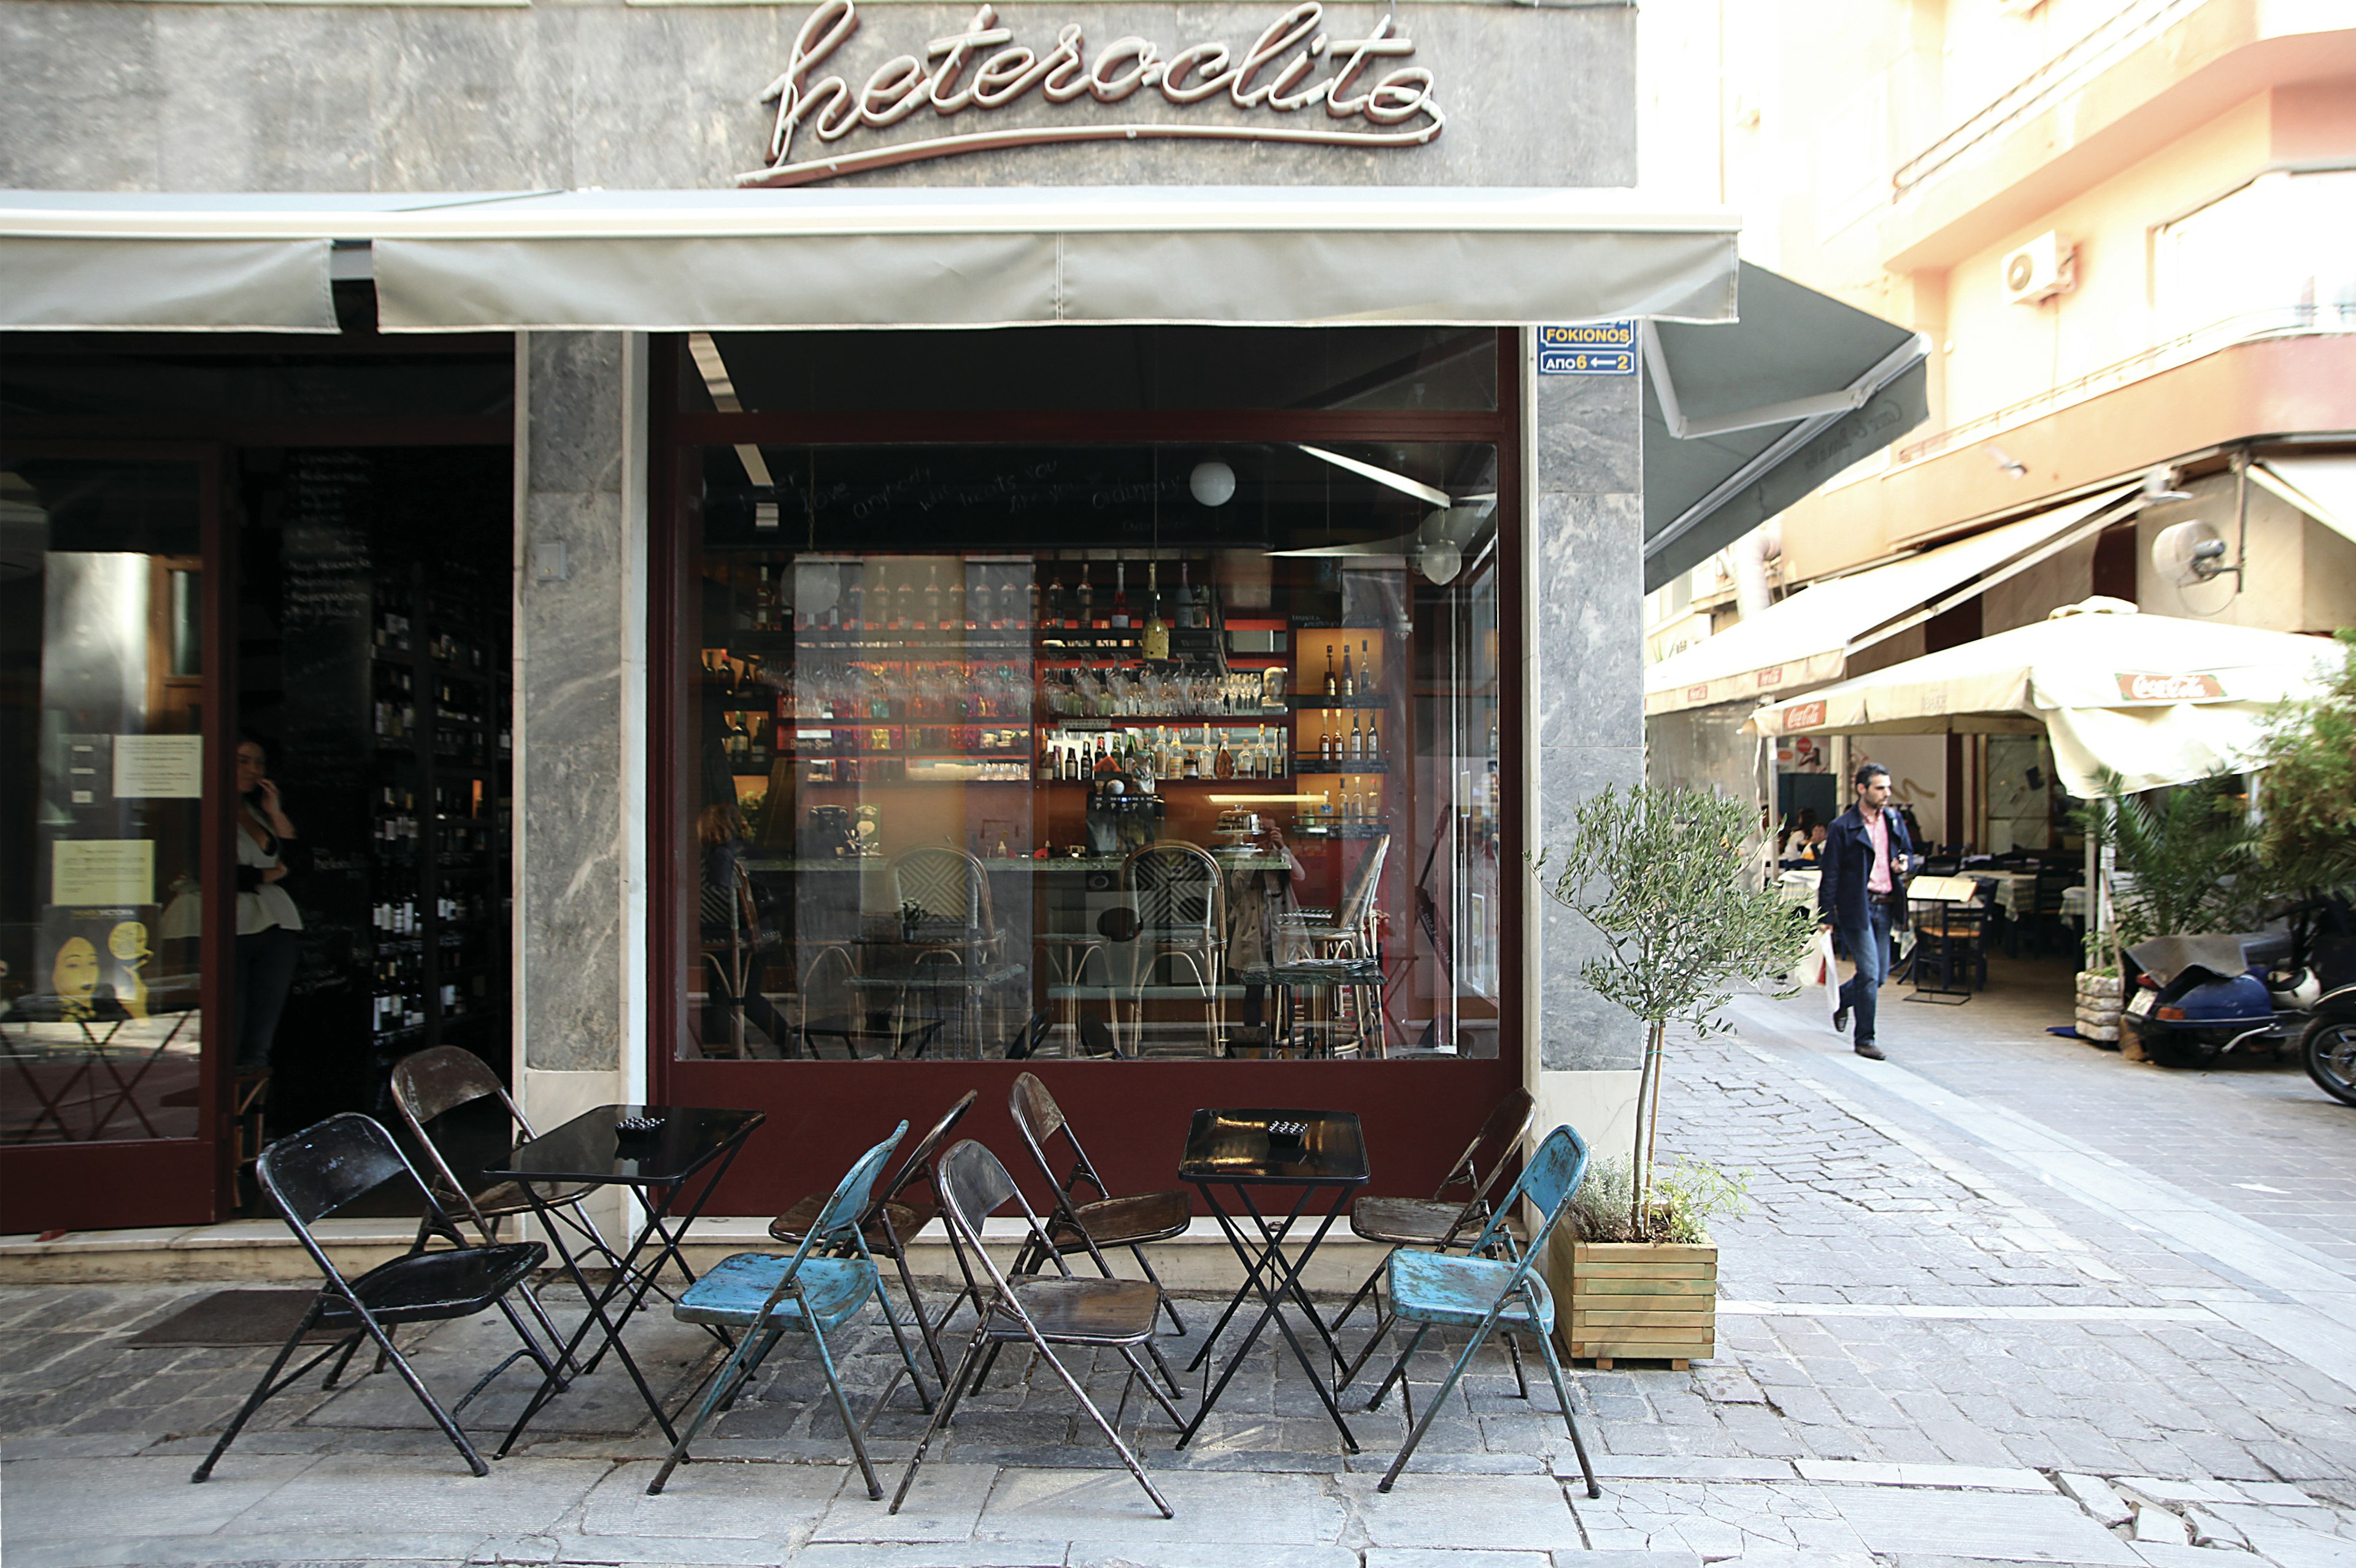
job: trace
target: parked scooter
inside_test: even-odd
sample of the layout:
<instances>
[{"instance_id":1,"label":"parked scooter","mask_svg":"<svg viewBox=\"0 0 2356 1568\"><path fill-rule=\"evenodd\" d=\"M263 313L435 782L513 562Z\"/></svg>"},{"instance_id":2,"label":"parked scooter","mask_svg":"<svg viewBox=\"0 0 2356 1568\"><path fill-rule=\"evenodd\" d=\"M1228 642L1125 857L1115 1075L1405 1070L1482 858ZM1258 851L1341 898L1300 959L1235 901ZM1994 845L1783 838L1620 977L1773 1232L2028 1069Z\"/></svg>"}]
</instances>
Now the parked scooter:
<instances>
[{"instance_id":1,"label":"parked scooter","mask_svg":"<svg viewBox=\"0 0 2356 1568\"><path fill-rule=\"evenodd\" d=\"M2288 1046L2321 989L2304 965L2291 965L2294 943L2287 933L2157 937L2126 950L2141 973L2122 1013L2149 1058L2166 1067L2201 1066L2227 1054L2278 1053Z\"/></svg>"},{"instance_id":2,"label":"parked scooter","mask_svg":"<svg viewBox=\"0 0 2356 1568\"><path fill-rule=\"evenodd\" d=\"M2298 1043L2307 1072L2319 1087L2342 1103L2356 1106L2356 985L2348 985L2326 993L2314 1005Z\"/></svg>"}]
</instances>

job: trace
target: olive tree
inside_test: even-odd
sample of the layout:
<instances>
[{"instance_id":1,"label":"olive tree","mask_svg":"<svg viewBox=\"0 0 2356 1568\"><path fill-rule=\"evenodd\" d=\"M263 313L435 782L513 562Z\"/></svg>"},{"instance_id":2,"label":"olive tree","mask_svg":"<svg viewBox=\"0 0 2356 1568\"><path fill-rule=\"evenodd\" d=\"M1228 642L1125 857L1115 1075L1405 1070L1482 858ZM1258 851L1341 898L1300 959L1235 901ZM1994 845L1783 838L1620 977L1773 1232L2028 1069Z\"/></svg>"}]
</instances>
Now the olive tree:
<instances>
[{"instance_id":1,"label":"olive tree","mask_svg":"<svg viewBox=\"0 0 2356 1568\"><path fill-rule=\"evenodd\" d=\"M1580 978L1595 992L1626 1009L1647 1026L1632 1157L1631 1231L1644 1235L1654 1190L1654 1157L1666 1029L1676 1022L1706 1033L1720 1026L1717 1016L1738 983L1783 987L1812 944L1814 923L1775 891L1757 887L1749 841L1756 807L1706 791L1638 786L1623 792L1612 787L1580 804L1571 841L1541 852L1531 863L1548 896L1583 920L1601 938L1601 950L1580 965Z\"/></svg>"}]
</instances>

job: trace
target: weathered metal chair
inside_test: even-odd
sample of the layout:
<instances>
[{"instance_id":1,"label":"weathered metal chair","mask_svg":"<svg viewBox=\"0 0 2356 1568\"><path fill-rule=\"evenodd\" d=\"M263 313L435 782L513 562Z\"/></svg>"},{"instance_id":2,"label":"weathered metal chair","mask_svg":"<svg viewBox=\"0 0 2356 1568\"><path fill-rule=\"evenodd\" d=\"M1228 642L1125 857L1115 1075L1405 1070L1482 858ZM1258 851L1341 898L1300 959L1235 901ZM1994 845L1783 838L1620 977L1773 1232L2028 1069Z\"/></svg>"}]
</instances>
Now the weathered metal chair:
<instances>
[{"instance_id":1,"label":"weathered metal chair","mask_svg":"<svg viewBox=\"0 0 2356 1568\"><path fill-rule=\"evenodd\" d=\"M1166 965L1183 963L1205 1005L1208 1040L1214 1053L1224 1032L1225 876L1215 858L1197 845L1179 840L1162 840L1134 849L1122 865L1121 886L1135 909L1136 923L1129 984L1137 1055L1144 1055L1144 1000Z\"/></svg>"},{"instance_id":2,"label":"weathered metal chair","mask_svg":"<svg viewBox=\"0 0 2356 1568\"><path fill-rule=\"evenodd\" d=\"M1117 1431L1131 1390L1139 1381L1175 1424L1183 1421L1137 1356L1140 1345L1151 1346L1162 1292L1149 1281L1074 1278L1001 1161L980 1144L968 1139L953 1147L943 1163L940 1187L944 1220L961 1259L969 1252L979 1265L981 1294L977 1327L912 1457L891 1505L894 1514L902 1507L935 1435L948 1425L983 1352L1009 1343L1027 1343L1067 1387L1165 1519L1174 1512ZM983 1247L983 1222L1011 1201L1017 1205L1031 1233L1028 1247L1055 1263L1058 1275L1010 1282ZM1130 1368L1114 1417L1109 1423L1053 1348L1059 1345L1117 1349Z\"/></svg>"},{"instance_id":3,"label":"weathered metal chair","mask_svg":"<svg viewBox=\"0 0 2356 1568\"><path fill-rule=\"evenodd\" d=\"M1183 1190L1111 1196L1051 1093L1034 1073L1020 1073L1010 1092L1009 1111L1032 1156L1056 1196L1042 1244L1057 1253L1087 1252L1106 1278L1114 1277L1102 1249L1127 1247L1158 1291L1162 1286L1142 1248L1185 1233L1192 1221L1191 1198ZM1033 1273L1045 1266L1048 1252L1026 1245L1013 1267L1014 1274ZM1073 1159L1068 1172L1059 1177L1047 1147L1060 1132ZM1185 1328L1165 1293L1162 1301L1177 1333ZM1081 1201L1083 1189L1094 1189L1097 1199Z\"/></svg>"},{"instance_id":4,"label":"weathered metal chair","mask_svg":"<svg viewBox=\"0 0 2356 1568\"><path fill-rule=\"evenodd\" d=\"M904 1119L887 1138L860 1156L822 1206L791 1256L750 1253L733 1254L701 1275L673 1309L676 1318L710 1327L743 1329L729 1358L712 1375L698 1409L646 1490L659 1495L710 1416L733 1400L787 1330L809 1333L872 1499L884 1496L864 1445L865 1424L853 1417L825 1336L851 1319L872 1296L880 1306L925 1411L934 1409L857 1220L870 1205L878 1175L908 1128ZM870 1411L868 1421L882 1411L898 1384L896 1370ZM852 1256L819 1256L823 1249L847 1244Z\"/></svg>"},{"instance_id":5,"label":"weathered metal chair","mask_svg":"<svg viewBox=\"0 0 2356 1568\"><path fill-rule=\"evenodd\" d=\"M430 1189L444 1210L465 1215L486 1245L498 1243L501 1221L531 1213L533 1205L521 1181L485 1182L477 1172L471 1181L462 1176L448 1149L427 1131L429 1124L464 1107L495 1098L505 1110L509 1137L501 1151L537 1136L525 1115L485 1061L469 1051L444 1045L409 1055L394 1064L390 1080L394 1105L415 1146L424 1153L431 1171ZM595 1189L589 1184L544 1185L541 1195L551 1217L565 1224L612 1267L621 1267L625 1260L606 1243L583 1201ZM561 1347L566 1340L528 1283L521 1288L532 1312L553 1343ZM422 1224L418 1241L422 1247L426 1232Z\"/></svg>"},{"instance_id":6,"label":"weathered metal chair","mask_svg":"<svg viewBox=\"0 0 2356 1568\"><path fill-rule=\"evenodd\" d=\"M455 1414L517 1360L530 1360L552 1379L556 1371L508 1298L548 1255L544 1243L533 1242L469 1247L383 1125L362 1115L344 1112L268 1146L256 1162L258 1181L324 1277L323 1286L243 1405L191 1477L202 1483L252 1416L266 1402L331 1356L339 1358L326 1381L331 1388L362 1339L373 1339L383 1362L394 1368L478 1477L489 1467L455 1421ZM358 1197L404 1176L425 1204L431 1232L455 1243L452 1250L413 1251L348 1280L313 1235L312 1226ZM402 1324L472 1317L495 1306L512 1326L522 1346L496 1365L446 1412L394 1344L391 1329ZM279 1374L307 1335L316 1328L348 1331L290 1374Z\"/></svg>"},{"instance_id":7,"label":"weathered metal chair","mask_svg":"<svg viewBox=\"0 0 2356 1568\"><path fill-rule=\"evenodd\" d=\"M1403 1246L1445 1251L1466 1245L1483 1232L1491 1215L1487 1197L1528 1133L1537 1112L1529 1092L1516 1087L1501 1100L1430 1200L1370 1196L1355 1199L1351 1214L1352 1230L1360 1239L1383 1244L1395 1251ZM1336 1333L1368 1296L1376 1295L1390 1259L1387 1252L1332 1324ZM1388 1314L1379 1312L1376 1334L1343 1381L1348 1382L1383 1338ZM1500 1230L1495 1239L1510 1256L1513 1243L1510 1232ZM1460 1200L1449 1198L1451 1189L1461 1189L1467 1194ZM1521 1365L1514 1357L1518 1380Z\"/></svg>"},{"instance_id":8,"label":"weathered metal chair","mask_svg":"<svg viewBox=\"0 0 2356 1568\"><path fill-rule=\"evenodd\" d=\"M1494 1332L1526 1335L1538 1342L1591 1499L1601 1492L1577 1424L1554 1343L1555 1304L1542 1274L1536 1267L1587 1170L1588 1149L1572 1128L1562 1125L1546 1136L1464 1256L1401 1248L1387 1260L1393 1320L1419 1326L1366 1408L1377 1408L1394 1382L1399 1383L1407 1399L1404 1371L1434 1325L1472 1329L1463 1349L1377 1487L1387 1493L1474 1356ZM1526 1199L1544 1217L1517 1259L1483 1256L1519 1200Z\"/></svg>"},{"instance_id":9,"label":"weathered metal chair","mask_svg":"<svg viewBox=\"0 0 2356 1568\"><path fill-rule=\"evenodd\" d=\"M948 1369L938 1342L936 1321L928 1318L907 1263L906 1246L938 1212L937 1156L948 1137L978 1099L978 1091L967 1091L912 1149L891 1178L877 1184L872 1198L856 1220L856 1230L871 1252L883 1251L894 1260L918 1328L939 1377L946 1382ZM798 1245L812 1233L830 1200L829 1194L809 1194L770 1222L769 1235L784 1243ZM822 1243L837 1253L855 1251L849 1232L822 1239ZM970 1279L965 1292L951 1300L937 1320L944 1324L962 1296L971 1294Z\"/></svg>"}]
</instances>

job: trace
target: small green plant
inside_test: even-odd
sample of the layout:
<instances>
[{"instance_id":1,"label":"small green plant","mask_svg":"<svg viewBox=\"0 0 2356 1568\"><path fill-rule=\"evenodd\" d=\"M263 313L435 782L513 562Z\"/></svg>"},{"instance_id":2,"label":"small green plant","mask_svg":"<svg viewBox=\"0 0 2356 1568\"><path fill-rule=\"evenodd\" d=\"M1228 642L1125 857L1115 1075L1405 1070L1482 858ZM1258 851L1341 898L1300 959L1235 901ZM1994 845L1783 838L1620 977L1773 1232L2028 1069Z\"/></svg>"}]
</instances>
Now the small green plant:
<instances>
[{"instance_id":1,"label":"small green plant","mask_svg":"<svg viewBox=\"0 0 2356 1568\"><path fill-rule=\"evenodd\" d=\"M2256 832L2242 800L2224 779L2205 780L2143 795L2126 794L2116 773L2103 775L2104 797L2085 803L2080 820L2114 845L2118 868L2133 880L2116 897L2114 916L2122 947L2161 936L2253 930L2261 923L2265 900Z\"/></svg>"},{"instance_id":2,"label":"small green plant","mask_svg":"<svg viewBox=\"0 0 2356 1568\"><path fill-rule=\"evenodd\" d=\"M1548 895L1587 923L1602 940L1601 951L1580 965L1580 977L1593 991L1623 1008L1646 1026L1627 1196L1628 1229L1644 1232L1654 1200L1654 1160L1665 1035L1672 1021L1706 1034L1725 1027L1719 1016L1727 997L1740 981L1781 991L1814 939L1810 923L1777 893L1756 886L1751 840L1758 828L1753 806L1708 791L1638 787L1623 792L1612 787L1579 805L1571 842L1531 862Z\"/></svg>"},{"instance_id":3,"label":"small green plant","mask_svg":"<svg viewBox=\"0 0 2356 1568\"><path fill-rule=\"evenodd\" d=\"M1573 1201L1570 1217L1580 1240L1590 1242L1708 1244L1708 1222L1715 1216L1737 1217L1748 1209L1749 1173L1727 1170L1707 1162L1684 1157L1655 1173L1653 1199L1640 1216L1635 1209L1633 1161L1616 1156L1592 1166Z\"/></svg>"},{"instance_id":4,"label":"small green plant","mask_svg":"<svg viewBox=\"0 0 2356 1568\"><path fill-rule=\"evenodd\" d=\"M2315 701L2286 705L2274 715L2264 751L2254 765L2263 769L2260 800L2262 818L2256 849L2276 891L2296 900L2356 888L2356 629L2343 628L2336 634L2344 658L2324 695Z\"/></svg>"}]
</instances>

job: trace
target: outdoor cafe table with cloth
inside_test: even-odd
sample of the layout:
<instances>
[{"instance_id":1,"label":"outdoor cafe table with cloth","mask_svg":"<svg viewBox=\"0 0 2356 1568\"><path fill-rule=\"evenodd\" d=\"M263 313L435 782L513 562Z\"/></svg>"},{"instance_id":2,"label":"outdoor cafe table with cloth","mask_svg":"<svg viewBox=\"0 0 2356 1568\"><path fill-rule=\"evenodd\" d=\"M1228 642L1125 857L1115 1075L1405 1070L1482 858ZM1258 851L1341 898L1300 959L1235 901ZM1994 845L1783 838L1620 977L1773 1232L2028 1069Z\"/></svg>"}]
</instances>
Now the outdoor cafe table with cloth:
<instances>
[{"instance_id":1,"label":"outdoor cafe table with cloth","mask_svg":"<svg viewBox=\"0 0 2356 1568\"><path fill-rule=\"evenodd\" d=\"M668 1440L676 1445L677 1433L621 1337L625 1328L653 1288L666 1263L673 1264L691 1285L696 1277L679 1249L695 1219L749 1137L766 1119L759 1111L608 1104L519 1146L498 1168L485 1168L487 1178L517 1181L531 1200L537 1219L589 1308L558 1361L586 1375L609 1348L617 1355ZM584 1184L628 1187L645 1214L644 1222L602 1290L593 1290L543 1200L543 1189ZM501 1444L502 1457L561 1385L554 1375L546 1378ZM577 1355L594 1328L603 1339L586 1364ZM655 1256L643 1269L637 1260L652 1243ZM633 1123L653 1125L633 1132Z\"/></svg>"},{"instance_id":2,"label":"outdoor cafe table with cloth","mask_svg":"<svg viewBox=\"0 0 2356 1568\"><path fill-rule=\"evenodd\" d=\"M1319 1370L1281 1309L1289 1298L1321 1339L1337 1370L1345 1360L1301 1282L1302 1273L1354 1193L1369 1180L1369 1167L1359 1117L1349 1112L1275 1109L1204 1110L1194 1112L1178 1174L1201 1192L1245 1269L1245 1278L1188 1370L1211 1358L1223 1330L1254 1293L1264 1305L1248 1335L1210 1389L1176 1445L1183 1448L1199 1429L1272 1318L1284 1337L1351 1453L1359 1447L1342 1415L1329 1377ZM1287 1257L1285 1242L1320 1193L1330 1194L1312 1233L1295 1256ZM1261 1207L1254 1190L1299 1189L1288 1213L1274 1218ZM1257 1232L1256 1241L1242 1226L1247 1216Z\"/></svg>"}]
</instances>

